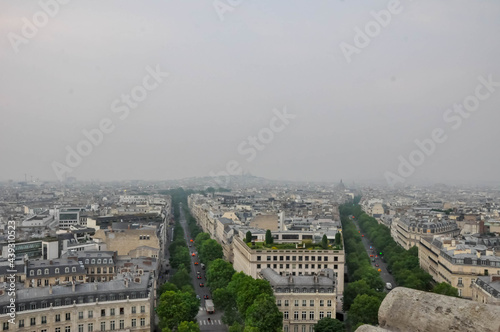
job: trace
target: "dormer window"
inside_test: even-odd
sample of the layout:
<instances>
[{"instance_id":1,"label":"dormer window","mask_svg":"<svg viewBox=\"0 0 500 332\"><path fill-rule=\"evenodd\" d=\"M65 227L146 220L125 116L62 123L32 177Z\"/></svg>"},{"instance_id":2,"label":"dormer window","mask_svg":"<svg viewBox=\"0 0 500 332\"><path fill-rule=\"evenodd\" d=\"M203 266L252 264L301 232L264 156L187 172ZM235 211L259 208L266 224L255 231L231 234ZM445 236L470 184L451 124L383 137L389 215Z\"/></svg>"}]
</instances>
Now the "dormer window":
<instances>
[{"instance_id":1,"label":"dormer window","mask_svg":"<svg viewBox=\"0 0 500 332\"><path fill-rule=\"evenodd\" d=\"M97 264L101 264L101 259L98 259L97 262Z\"/></svg>"},{"instance_id":2,"label":"dormer window","mask_svg":"<svg viewBox=\"0 0 500 332\"><path fill-rule=\"evenodd\" d=\"M60 273L59 268L55 268L55 273L58 274Z\"/></svg>"},{"instance_id":3,"label":"dormer window","mask_svg":"<svg viewBox=\"0 0 500 332\"><path fill-rule=\"evenodd\" d=\"M72 267L72 272L76 272L76 267Z\"/></svg>"},{"instance_id":4,"label":"dormer window","mask_svg":"<svg viewBox=\"0 0 500 332\"><path fill-rule=\"evenodd\" d=\"M42 270L40 269L37 270L37 275L41 275L42 274Z\"/></svg>"},{"instance_id":5,"label":"dormer window","mask_svg":"<svg viewBox=\"0 0 500 332\"><path fill-rule=\"evenodd\" d=\"M107 264L107 259L103 259L103 264Z\"/></svg>"},{"instance_id":6,"label":"dormer window","mask_svg":"<svg viewBox=\"0 0 500 332\"><path fill-rule=\"evenodd\" d=\"M30 276L34 276L34 270L30 270Z\"/></svg>"},{"instance_id":7,"label":"dormer window","mask_svg":"<svg viewBox=\"0 0 500 332\"><path fill-rule=\"evenodd\" d=\"M89 259L85 259L85 264L89 264Z\"/></svg>"},{"instance_id":8,"label":"dormer window","mask_svg":"<svg viewBox=\"0 0 500 332\"><path fill-rule=\"evenodd\" d=\"M44 273L45 275L49 274L49 269L45 269Z\"/></svg>"},{"instance_id":9,"label":"dormer window","mask_svg":"<svg viewBox=\"0 0 500 332\"><path fill-rule=\"evenodd\" d=\"M92 259L91 262L91 264L95 264L95 259Z\"/></svg>"},{"instance_id":10,"label":"dormer window","mask_svg":"<svg viewBox=\"0 0 500 332\"><path fill-rule=\"evenodd\" d=\"M69 267L66 267L65 269L65 273L69 273Z\"/></svg>"}]
</instances>

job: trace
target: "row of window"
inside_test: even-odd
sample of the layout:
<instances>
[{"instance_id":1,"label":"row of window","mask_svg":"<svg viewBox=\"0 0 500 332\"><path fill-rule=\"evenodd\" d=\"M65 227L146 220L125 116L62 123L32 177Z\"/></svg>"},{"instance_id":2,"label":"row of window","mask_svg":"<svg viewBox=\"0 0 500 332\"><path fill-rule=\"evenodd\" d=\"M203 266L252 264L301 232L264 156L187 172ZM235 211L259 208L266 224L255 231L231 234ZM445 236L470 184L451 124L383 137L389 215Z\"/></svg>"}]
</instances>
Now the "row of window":
<instances>
[{"instance_id":1,"label":"row of window","mask_svg":"<svg viewBox=\"0 0 500 332\"><path fill-rule=\"evenodd\" d=\"M310 332L314 332L314 326L312 325L302 325L301 328L301 332L307 332L307 326L309 327L308 330ZM299 327L298 325L294 325L293 328L293 332L299 332ZM291 332L288 325L285 325L284 328L284 332Z\"/></svg>"},{"instance_id":2,"label":"row of window","mask_svg":"<svg viewBox=\"0 0 500 332\"><path fill-rule=\"evenodd\" d=\"M305 270L306 269L311 268L311 269L315 269L316 268L316 264L298 264L298 269L302 269L304 265ZM288 269L290 268L290 264L279 264L279 268L281 269L285 268ZM297 268L297 264L291 264L291 268L293 269ZM274 270L278 268L278 264L272 264ZM262 268L262 264L257 264L258 269ZM317 264L317 268L321 270L321 264ZM328 264L323 264L323 268L328 268ZM334 268L334 269L338 269L338 265L336 264L335 263ZM271 268L271 264L267 264L267 268Z\"/></svg>"},{"instance_id":3,"label":"row of window","mask_svg":"<svg viewBox=\"0 0 500 332\"><path fill-rule=\"evenodd\" d=\"M267 261L297 261L323 261L328 261L328 256L267 256ZM257 256L257 261L261 261L262 260L262 256ZM334 261L338 261L338 256L334 256Z\"/></svg>"},{"instance_id":4,"label":"row of window","mask_svg":"<svg viewBox=\"0 0 500 332\"><path fill-rule=\"evenodd\" d=\"M326 306L331 307L332 307L332 300L327 300L326 302ZM315 300L309 300L309 306L313 307L315 304ZM282 304L282 300L280 299L278 299L276 303L279 308ZM319 300L319 306L325 306L325 301L323 300ZM300 300L294 300L294 306L299 306ZM284 300L284 305L285 307L289 306L289 300ZM307 306L307 300L302 300L302 305L303 307Z\"/></svg>"},{"instance_id":5,"label":"row of window","mask_svg":"<svg viewBox=\"0 0 500 332\"><path fill-rule=\"evenodd\" d=\"M299 318L299 311L294 311L294 314L293 319L295 320L299 320L299 319L303 320L307 320L307 311L302 311L301 314L301 318ZM310 310L309 315L309 320L315 320L315 312ZM289 312L284 310L283 315L285 320L289 320ZM320 310L319 314L319 318L320 320L324 318L325 316L325 312ZM332 317L332 313L333 312L330 311L326 312L326 317L330 318Z\"/></svg>"},{"instance_id":6,"label":"row of window","mask_svg":"<svg viewBox=\"0 0 500 332\"><path fill-rule=\"evenodd\" d=\"M119 320L117 326L116 321L105 322L100 322L100 331L114 330L118 328L121 330L125 329L125 320ZM71 332L71 326L66 326L63 331L61 327L54 328L53 332ZM87 332L94 332L94 323L87 323ZM3 331L9 330L10 326L10 322L3 322ZM139 323L141 327L146 326L146 318L140 318ZM85 332L84 328L84 324L78 324L78 332ZM131 321L131 327L137 327L137 319L133 318ZM19 328L25 327L24 320L19 320ZM48 329L41 329L40 332L48 332ZM36 325L32 320L30 326ZM107 325L110 328L106 329Z\"/></svg>"},{"instance_id":7,"label":"row of window","mask_svg":"<svg viewBox=\"0 0 500 332\"><path fill-rule=\"evenodd\" d=\"M97 298L92 297L94 296L89 296L86 303L91 303L96 301L93 300L98 300L102 302L107 301L122 300L126 299L125 298L124 294L120 294L117 296L114 294L107 294L109 295L102 294ZM39 309L38 308L36 303L30 303L28 307L30 309L26 309L27 305L24 303L18 304L18 311L33 310ZM69 305L73 304L72 299L66 298L63 303L61 299L57 299L53 302L53 306L58 307L64 305ZM40 304L40 308L46 308L50 306L49 302L43 301ZM78 304L84 303L84 297L78 297ZM135 299L137 297L137 293L131 293L130 296L131 299ZM2 312L5 314L9 312L9 308L5 306ZM140 298L146 298L146 293L141 291Z\"/></svg>"},{"instance_id":8,"label":"row of window","mask_svg":"<svg viewBox=\"0 0 500 332\"><path fill-rule=\"evenodd\" d=\"M102 271L102 273L113 273L113 267L109 267L109 270L105 267L104 266L101 271L101 268L102 267L93 268L88 269L87 270L89 274L96 274L94 273L100 274L101 272Z\"/></svg>"},{"instance_id":9,"label":"row of window","mask_svg":"<svg viewBox=\"0 0 500 332\"><path fill-rule=\"evenodd\" d=\"M37 271L36 275L42 275L42 269L37 269ZM35 275L35 270L30 270L29 276L33 276ZM65 273L69 273L71 268L67 267L64 269ZM47 268L44 270L44 274L47 275L49 274L49 269ZM58 274L60 273L60 269L59 268L55 268L55 273ZM76 267L72 267L71 270L71 272L77 272Z\"/></svg>"},{"instance_id":10,"label":"row of window","mask_svg":"<svg viewBox=\"0 0 500 332\"><path fill-rule=\"evenodd\" d=\"M109 260L105 258L103 259L102 260L102 264L113 264L113 262L112 258L109 258ZM88 260L90 259L85 259L85 264L96 264L96 259L92 258L94 259ZM101 264L101 259L97 259L97 264ZM83 263L83 261L80 261L80 263Z\"/></svg>"},{"instance_id":11,"label":"row of window","mask_svg":"<svg viewBox=\"0 0 500 332\"><path fill-rule=\"evenodd\" d=\"M54 322L61 322L61 318L65 318L65 321L71 321L71 313L66 313L62 317L61 314L56 314L54 317ZM32 317L29 319L30 325L28 326L35 326L37 323L36 317ZM25 327L25 319L20 319L18 324L19 328ZM93 310L88 310L87 314L87 318L94 318ZM114 308L109 308L109 316L114 316L116 312ZM42 324L47 324L47 316L42 316L40 322ZM78 314L78 319L84 319L84 311L80 311ZM134 305L131 309L131 314L136 314L138 309ZM124 315L125 311L123 307L120 307L118 311L120 315ZM106 317L106 309L101 309L101 317ZM140 313L145 313L145 306L140 306ZM114 321L111 322L114 324Z\"/></svg>"}]
</instances>

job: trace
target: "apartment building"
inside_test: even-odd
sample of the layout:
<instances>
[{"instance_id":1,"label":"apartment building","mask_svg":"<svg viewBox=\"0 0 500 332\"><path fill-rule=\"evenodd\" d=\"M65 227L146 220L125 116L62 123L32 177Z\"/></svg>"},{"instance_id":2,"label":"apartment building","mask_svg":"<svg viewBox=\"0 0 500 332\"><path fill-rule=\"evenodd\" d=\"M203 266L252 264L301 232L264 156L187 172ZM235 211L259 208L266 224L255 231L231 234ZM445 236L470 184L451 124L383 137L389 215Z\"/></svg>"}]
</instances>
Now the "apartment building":
<instances>
[{"instance_id":1,"label":"apartment building","mask_svg":"<svg viewBox=\"0 0 500 332\"><path fill-rule=\"evenodd\" d=\"M16 290L15 315L15 325L10 322L10 297L5 289L0 289L0 306L4 309L0 315L0 327L2 331L33 332L78 332L109 331L113 330L149 332L153 330L154 324L152 320L152 305L153 295L150 286L151 282L149 273L144 275L101 283L88 283L82 284L74 282L66 286L52 286L40 288L27 288Z\"/></svg>"},{"instance_id":2,"label":"apartment building","mask_svg":"<svg viewBox=\"0 0 500 332\"><path fill-rule=\"evenodd\" d=\"M487 276L483 276L477 277L476 281L472 285L472 300L481 303L490 304L500 306L500 275L491 275Z\"/></svg>"},{"instance_id":3,"label":"apartment building","mask_svg":"<svg viewBox=\"0 0 500 332\"><path fill-rule=\"evenodd\" d=\"M304 276L281 275L271 268L264 268L259 272L258 277L269 281L274 293L278 309L283 313L283 328L285 332L313 332L315 324L321 319L325 317L335 318L336 307L337 287L335 272L331 269L323 269L316 275Z\"/></svg>"},{"instance_id":4,"label":"apartment building","mask_svg":"<svg viewBox=\"0 0 500 332\"><path fill-rule=\"evenodd\" d=\"M238 272L242 272L255 278L263 269L270 268L274 270L280 275L303 276L309 276L320 273L321 270L327 269L331 269L336 276L337 294L342 294L344 289L344 276L345 254L343 250L311 250L301 247L297 244L294 249L252 249L243 241L238 236L233 238L234 269Z\"/></svg>"},{"instance_id":5,"label":"apartment building","mask_svg":"<svg viewBox=\"0 0 500 332\"><path fill-rule=\"evenodd\" d=\"M395 241L407 250L416 245L418 245L419 241L422 236L445 235L452 237L454 237L460 234L460 230L456 223L448 220L434 221L423 219L419 221L415 219L403 217L404 218L396 218L392 221L391 228L391 235Z\"/></svg>"},{"instance_id":6,"label":"apartment building","mask_svg":"<svg viewBox=\"0 0 500 332\"><path fill-rule=\"evenodd\" d=\"M468 241L454 239L442 236L434 237L421 237L419 244L419 259L421 268L428 272L437 283L446 282L458 289L459 295L465 298L472 299L472 287L478 277L496 274L500 274L500 256L494 255L493 250L487 248L486 246Z\"/></svg>"}]
</instances>

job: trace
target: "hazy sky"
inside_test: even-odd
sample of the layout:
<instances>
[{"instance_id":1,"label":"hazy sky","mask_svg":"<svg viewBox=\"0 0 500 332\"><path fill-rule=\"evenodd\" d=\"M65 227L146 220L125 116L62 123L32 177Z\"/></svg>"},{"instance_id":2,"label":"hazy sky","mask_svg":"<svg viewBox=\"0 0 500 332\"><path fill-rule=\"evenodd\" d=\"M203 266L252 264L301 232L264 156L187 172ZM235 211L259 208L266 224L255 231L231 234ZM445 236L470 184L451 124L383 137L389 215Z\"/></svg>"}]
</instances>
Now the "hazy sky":
<instances>
[{"instance_id":1,"label":"hazy sky","mask_svg":"<svg viewBox=\"0 0 500 332\"><path fill-rule=\"evenodd\" d=\"M388 171L409 182L424 180L448 182L500 181L500 154L500 77L500 1L431 0L409 1L296 1L228 0L214 1L76 1L61 0L23 1L0 1L0 180L34 178L57 180L57 173L82 179L118 180L123 179L170 179L208 175L239 167L256 175L276 179L305 180L385 180ZM440 128L439 142L428 145L426 156L413 141L430 139L435 128ZM398 172L399 155L407 160L413 152L415 171ZM108 132L94 137L96 144L90 143L83 132L99 128L101 121ZM461 113L446 110L463 103L469 103ZM67 163L68 148L81 155ZM286 108L289 118L284 120L276 116ZM122 99L135 92L136 102ZM162 71L155 79L149 72ZM42 11L43 3L50 15Z\"/></svg>"}]
</instances>

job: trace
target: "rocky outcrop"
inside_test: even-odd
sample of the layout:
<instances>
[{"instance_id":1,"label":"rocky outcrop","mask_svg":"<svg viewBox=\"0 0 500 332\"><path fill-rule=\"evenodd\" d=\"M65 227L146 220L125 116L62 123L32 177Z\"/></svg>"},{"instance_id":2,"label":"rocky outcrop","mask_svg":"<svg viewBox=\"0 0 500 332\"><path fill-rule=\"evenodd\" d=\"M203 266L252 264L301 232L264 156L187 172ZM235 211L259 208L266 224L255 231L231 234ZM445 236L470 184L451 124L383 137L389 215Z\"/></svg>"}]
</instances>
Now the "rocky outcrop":
<instances>
[{"instance_id":1,"label":"rocky outcrop","mask_svg":"<svg viewBox=\"0 0 500 332\"><path fill-rule=\"evenodd\" d=\"M500 306L494 306L457 298L414 290L402 287L397 287L388 294L380 306L378 316L380 326L374 330L372 326L365 325L358 328L355 332L409 331L416 332L438 332L447 331L470 332L500 332Z\"/></svg>"}]
</instances>

